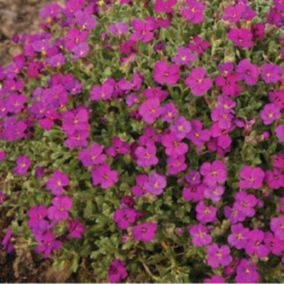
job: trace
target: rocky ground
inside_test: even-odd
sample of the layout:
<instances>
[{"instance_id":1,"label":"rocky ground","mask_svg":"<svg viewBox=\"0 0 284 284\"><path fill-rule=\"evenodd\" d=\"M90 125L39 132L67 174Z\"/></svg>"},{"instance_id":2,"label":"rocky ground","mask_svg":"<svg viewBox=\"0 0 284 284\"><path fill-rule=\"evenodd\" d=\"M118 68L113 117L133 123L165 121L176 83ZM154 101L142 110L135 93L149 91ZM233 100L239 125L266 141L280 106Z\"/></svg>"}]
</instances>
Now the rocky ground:
<instances>
[{"instance_id":1,"label":"rocky ground","mask_svg":"<svg viewBox=\"0 0 284 284\"><path fill-rule=\"evenodd\" d=\"M38 31L38 15L39 11L44 4L44 3L51 2L51 0L0 0L0 60L0 65L4 65L8 63L12 55L17 53L17 47L11 44L10 38L15 34L28 33L32 33Z\"/></svg>"}]
</instances>

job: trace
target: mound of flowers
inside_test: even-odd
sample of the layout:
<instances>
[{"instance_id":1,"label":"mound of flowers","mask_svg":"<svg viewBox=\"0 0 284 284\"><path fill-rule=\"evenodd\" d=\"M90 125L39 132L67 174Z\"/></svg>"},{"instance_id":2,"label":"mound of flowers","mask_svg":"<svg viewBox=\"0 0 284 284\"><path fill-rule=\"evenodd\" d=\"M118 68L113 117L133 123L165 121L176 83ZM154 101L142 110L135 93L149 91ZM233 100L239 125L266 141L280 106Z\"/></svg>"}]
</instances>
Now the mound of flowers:
<instances>
[{"instance_id":1,"label":"mound of flowers","mask_svg":"<svg viewBox=\"0 0 284 284\"><path fill-rule=\"evenodd\" d=\"M284 56L284 2L280 0L237 0L233 1L211 0L157 0L153 1L123 0L66 0L65 5L56 2L48 4L40 11L40 33L31 35L19 35L12 38L21 50L8 66L0 68L0 202L1 218L9 220L9 224L0 230L1 248L9 255L23 249L37 253L42 259L49 258L59 271L67 262L68 269L75 273L88 263L92 282L195 282L214 283L283 282L284 242L284 84L283 60Z\"/></svg>"}]
</instances>

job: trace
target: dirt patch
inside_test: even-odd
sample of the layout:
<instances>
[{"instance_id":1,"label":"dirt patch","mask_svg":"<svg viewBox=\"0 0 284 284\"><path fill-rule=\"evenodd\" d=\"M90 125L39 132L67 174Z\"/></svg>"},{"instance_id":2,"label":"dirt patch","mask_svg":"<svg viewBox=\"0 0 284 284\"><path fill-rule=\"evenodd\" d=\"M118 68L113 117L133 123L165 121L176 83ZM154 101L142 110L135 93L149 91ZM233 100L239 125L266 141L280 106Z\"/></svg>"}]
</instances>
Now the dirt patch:
<instances>
[{"instance_id":1,"label":"dirt patch","mask_svg":"<svg viewBox=\"0 0 284 284\"><path fill-rule=\"evenodd\" d=\"M5 65L10 61L13 54L17 53L17 47L11 44L11 39L13 35L18 34L25 33L29 34L38 31L38 13L45 3L52 2L51 0L0 0L0 55L0 65Z\"/></svg>"}]
</instances>

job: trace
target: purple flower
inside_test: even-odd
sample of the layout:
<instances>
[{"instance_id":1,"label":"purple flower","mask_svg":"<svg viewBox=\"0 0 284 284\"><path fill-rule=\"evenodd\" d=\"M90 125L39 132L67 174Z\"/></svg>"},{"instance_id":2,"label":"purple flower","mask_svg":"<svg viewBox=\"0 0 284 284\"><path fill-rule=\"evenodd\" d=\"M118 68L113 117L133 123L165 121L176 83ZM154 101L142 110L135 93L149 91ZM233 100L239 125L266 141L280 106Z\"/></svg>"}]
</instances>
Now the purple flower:
<instances>
[{"instance_id":1,"label":"purple flower","mask_svg":"<svg viewBox=\"0 0 284 284\"><path fill-rule=\"evenodd\" d=\"M251 188L255 189L259 189L262 187L265 175L264 171L259 167L254 168L249 166L245 166L241 168L240 173L241 180L239 184L241 190L242 189L247 189Z\"/></svg>"},{"instance_id":2,"label":"purple flower","mask_svg":"<svg viewBox=\"0 0 284 284\"><path fill-rule=\"evenodd\" d=\"M145 43L147 43L153 39L154 37L155 24L153 20L153 19L150 18L146 20L138 19L133 19L131 22L131 26L133 27L134 31L131 37L131 40L135 41L133 42L141 41Z\"/></svg>"},{"instance_id":3,"label":"purple flower","mask_svg":"<svg viewBox=\"0 0 284 284\"><path fill-rule=\"evenodd\" d=\"M119 283L122 281L120 280L124 280L128 277L128 273L126 268L124 262L118 259L114 259L111 263L108 269L108 278L110 283Z\"/></svg>"},{"instance_id":4,"label":"purple flower","mask_svg":"<svg viewBox=\"0 0 284 284\"><path fill-rule=\"evenodd\" d=\"M251 217L255 215L255 210L254 208L257 204L257 200L255 196L251 194L248 194L244 192L238 192L236 195L236 199L234 205L234 206L238 211L239 209L241 213L248 217Z\"/></svg>"},{"instance_id":5,"label":"purple flower","mask_svg":"<svg viewBox=\"0 0 284 284\"><path fill-rule=\"evenodd\" d=\"M68 186L70 182L69 179L68 175L65 174L59 171L55 171L49 179L47 183L47 187L53 194L58 196L63 194L64 190L64 187Z\"/></svg>"},{"instance_id":6,"label":"purple flower","mask_svg":"<svg viewBox=\"0 0 284 284\"><path fill-rule=\"evenodd\" d=\"M209 186L216 186L217 184L221 184L225 182L227 178L227 172L226 167L224 163L220 161L214 161L211 163L207 162L203 163L200 169L200 173L204 176L204 183L208 185Z\"/></svg>"},{"instance_id":7,"label":"purple flower","mask_svg":"<svg viewBox=\"0 0 284 284\"><path fill-rule=\"evenodd\" d=\"M157 225L154 223L142 223L138 225L133 227L132 229L133 239L139 241L148 242L152 241L155 237L155 236L157 229Z\"/></svg>"},{"instance_id":8,"label":"purple flower","mask_svg":"<svg viewBox=\"0 0 284 284\"><path fill-rule=\"evenodd\" d=\"M240 61L237 67L237 72L239 75L239 77L240 79L245 81L247 85L252 86L253 86L256 84L258 77L259 73L260 73L257 65L253 64L247 59L244 59Z\"/></svg>"},{"instance_id":9,"label":"purple flower","mask_svg":"<svg viewBox=\"0 0 284 284\"><path fill-rule=\"evenodd\" d=\"M146 190L148 192L154 195L159 195L163 193L165 186L166 188L167 182L166 177L160 174L156 173L152 173L149 177L144 187Z\"/></svg>"},{"instance_id":10,"label":"purple flower","mask_svg":"<svg viewBox=\"0 0 284 284\"><path fill-rule=\"evenodd\" d=\"M246 247L247 241L248 239L249 229L245 228L242 224L235 224L231 226L231 232L232 232L228 237L228 243L232 246L238 249L242 249Z\"/></svg>"},{"instance_id":11,"label":"purple flower","mask_svg":"<svg viewBox=\"0 0 284 284\"><path fill-rule=\"evenodd\" d=\"M267 183L269 188L274 189L281 189L279 188L284 187L284 174L282 174L280 170L275 169L272 171L266 171L266 183Z\"/></svg>"},{"instance_id":12,"label":"purple flower","mask_svg":"<svg viewBox=\"0 0 284 284\"><path fill-rule=\"evenodd\" d=\"M139 113L142 117L144 121L148 124L152 124L159 118L161 113L160 100L157 98L151 98L149 99L148 99L141 104L139 108Z\"/></svg>"},{"instance_id":13,"label":"purple flower","mask_svg":"<svg viewBox=\"0 0 284 284\"><path fill-rule=\"evenodd\" d=\"M217 244L211 244L213 245L209 245L207 249L207 256L208 254L207 261L208 265L212 267L214 269L220 266L227 266L232 262L232 258L230 254L230 249L227 245L223 245L220 247L217 246Z\"/></svg>"},{"instance_id":14,"label":"purple flower","mask_svg":"<svg viewBox=\"0 0 284 284\"><path fill-rule=\"evenodd\" d=\"M180 141L181 140L177 138L176 135L171 133L172 134L167 134L162 136L162 138L161 142L165 148L165 153L168 155L166 156L174 157L184 155L188 150L188 146L187 144Z\"/></svg>"},{"instance_id":15,"label":"purple flower","mask_svg":"<svg viewBox=\"0 0 284 284\"><path fill-rule=\"evenodd\" d=\"M26 156L19 156L18 158L17 156L16 162L17 166L14 169L15 174L19 175L23 175L27 174L27 173L29 169L31 164L31 160Z\"/></svg>"},{"instance_id":16,"label":"purple flower","mask_svg":"<svg viewBox=\"0 0 284 284\"><path fill-rule=\"evenodd\" d=\"M269 125L281 118L281 112L279 108L276 104L272 103L268 104L266 104L263 108L260 113L260 116L264 124L265 125Z\"/></svg>"},{"instance_id":17,"label":"purple flower","mask_svg":"<svg viewBox=\"0 0 284 284\"><path fill-rule=\"evenodd\" d=\"M183 198L187 201L199 202L199 201L203 200L204 196L204 192L205 186L202 184L198 185L190 185L184 188L182 192L182 194Z\"/></svg>"},{"instance_id":18,"label":"purple flower","mask_svg":"<svg viewBox=\"0 0 284 284\"><path fill-rule=\"evenodd\" d=\"M168 157L166 163L167 161L167 173L173 175L175 175L185 170L187 166L187 165L185 162L185 156L183 155L179 156L172 156Z\"/></svg>"},{"instance_id":19,"label":"purple flower","mask_svg":"<svg viewBox=\"0 0 284 284\"><path fill-rule=\"evenodd\" d=\"M156 82L163 85L163 84L172 85L176 84L179 79L179 66L174 64L172 65L171 65L164 61L159 61L155 63L154 68L154 73L153 77Z\"/></svg>"},{"instance_id":20,"label":"purple flower","mask_svg":"<svg viewBox=\"0 0 284 284\"><path fill-rule=\"evenodd\" d=\"M93 168L92 173L91 171L93 185L95 186L99 185L100 187L104 189L108 189L112 187L118 180L118 175L117 171L113 170L112 171L110 167L108 164L104 164Z\"/></svg>"},{"instance_id":21,"label":"purple flower","mask_svg":"<svg viewBox=\"0 0 284 284\"><path fill-rule=\"evenodd\" d=\"M138 146L135 151L136 160L138 165L141 167L145 168L156 165L158 162L159 161L157 157L156 156L156 148L154 143L149 142L144 145L146 146Z\"/></svg>"},{"instance_id":22,"label":"purple flower","mask_svg":"<svg viewBox=\"0 0 284 284\"><path fill-rule=\"evenodd\" d=\"M282 125L278 125L275 129L275 131L276 135L280 142L284 142L284 124L280 124Z\"/></svg>"},{"instance_id":23,"label":"purple flower","mask_svg":"<svg viewBox=\"0 0 284 284\"><path fill-rule=\"evenodd\" d=\"M212 240L212 238L208 233L208 228L205 226L201 224L197 224L190 227L189 231L190 237L191 235L193 245L196 247L201 247L210 244Z\"/></svg>"},{"instance_id":24,"label":"purple flower","mask_svg":"<svg viewBox=\"0 0 284 284\"><path fill-rule=\"evenodd\" d=\"M88 54L90 49L90 45L89 47L88 43L84 42L78 45L73 48L72 49L71 51L73 56L72 56L74 60L75 60L86 57Z\"/></svg>"},{"instance_id":25,"label":"purple flower","mask_svg":"<svg viewBox=\"0 0 284 284\"><path fill-rule=\"evenodd\" d=\"M204 21L204 11L206 7L204 3L196 1L197 0L187 0L185 8L182 10L181 14L184 19L192 23L193 24L198 24Z\"/></svg>"},{"instance_id":26,"label":"purple flower","mask_svg":"<svg viewBox=\"0 0 284 284\"><path fill-rule=\"evenodd\" d=\"M166 122L170 123L171 122L176 118L177 114L177 110L175 105L173 104L175 103L168 103L164 105L163 106L161 112L161 119Z\"/></svg>"},{"instance_id":27,"label":"purple flower","mask_svg":"<svg viewBox=\"0 0 284 284\"><path fill-rule=\"evenodd\" d=\"M127 24L122 22L118 22L118 23L113 24L109 26L108 30L112 35L117 36L121 36L127 33L128 31L128 26Z\"/></svg>"},{"instance_id":28,"label":"purple flower","mask_svg":"<svg viewBox=\"0 0 284 284\"><path fill-rule=\"evenodd\" d=\"M28 226L33 230L34 234L41 233L42 233L47 230L49 226L48 222L46 218L48 214L48 211L46 207L42 205L38 205L40 206L35 206L29 209L28 214L29 217Z\"/></svg>"},{"instance_id":29,"label":"purple flower","mask_svg":"<svg viewBox=\"0 0 284 284\"><path fill-rule=\"evenodd\" d=\"M204 224L215 221L216 218L217 208L213 206L206 206L204 202L202 201L200 201L197 205L195 209L196 211L197 216L197 220Z\"/></svg>"},{"instance_id":30,"label":"purple flower","mask_svg":"<svg viewBox=\"0 0 284 284\"><path fill-rule=\"evenodd\" d=\"M231 23L237 23L241 20L242 14L243 14L245 9L245 5L243 3L239 3L235 5L230 5L224 8L224 12L223 19Z\"/></svg>"},{"instance_id":31,"label":"purple flower","mask_svg":"<svg viewBox=\"0 0 284 284\"><path fill-rule=\"evenodd\" d=\"M281 80L282 72L282 70L280 66L273 64L265 64L262 66L261 75L261 76L263 80L266 84L275 84L279 81Z\"/></svg>"},{"instance_id":32,"label":"purple flower","mask_svg":"<svg viewBox=\"0 0 284 284\"><path fill-rule=\"evenodd\" d=\"M202 96L206 94L211 87L212 86L212 82L210 78L207 75L206 70L202 67L199 67L192 69L188 77L187 77L185 82L187 86L191 89L192 94L195 96Z\"/></svg>"},{"instance_id":33,"label":"purple flower","mask_svg":"<svg viewBox=\"0 0 284 284\"><path fill-rule=\"evenodd\" d=\"M227 283L223 277L219 275L214 275L210 278L206 278L204 281L204 283Z\"/></svg>"},{"instance_id":34,"label":"purple flower","mask_svg":"<svg viewBox=\"0 0 284 284\"><path fill-rule=\"evenodd\" d=\"M208 130L204 130L201 121L197 119L195 119L191 121L191 123L192 129L187 136L188 139L197 147L202 147L206 141L208 141L210 137L210 134Z\"/></svg>"},{"instance_id":35,"label":"purple flower","mask_svg":"<svg viewBox=\"0 0 284 284\"><path fill-rule=\"evenodd\" d=\"M95 86L91 89L90 94L91 95L90 97L92 101L100 101L100 100L104 101L108 100L112 98L114 94L116 83L112 78L108 78L102 85L103 86Z\"/></svg>"},{"instance_id":36,"label":"purple flower","mask_svg":"<svg viewBox=\"0 0 284 284\"><path fill-rule=\"evenodd\" d=\"M12 244L11 239L13 233L11 228L9 226L1 242L1 246L5 249L8 254L13 253L15 249L14 250L14 245Z\"/></svg>"},{"instance_id":37,"label":"purple flower","mask_svg":"<svg viewBox=\"0 0 284 284\"><path fill-rule=\"evenodd\" d=\"M43 253L45 257L47 257L54 251L59 250L62 246L62 242L58 241L55 236L53 232L49 231L48 231L41 235L40 237L38 246L34 249L38 252L42 252Z\"/></svg>"},{"instance_id":38,"label":"purple flower","mask_svg":"<svg viewBox=\"0 0 284 284\"><path fill-rule=\"evenodd\" d=\"M238 29L236 28L231 28L228 34L228 38L232 41L234 45L243 48L251 48L253 47L252 36L253 38L251 31L247 29L243 28Z\"/></svg>"},{"instance_id":39,"label":"purple flower","mask_svg":"<svg viewBox=\"0 0 284 284\"><path fill-rule=\"evenodd\" d=\"M153 8L155 13L170 13L174 12L173 7L177 2L177 0L155 0L155 3Z\"/></svg>"},{"instance_id":40,"label":"purple flower","mask_svg":"<svg viewBox=\"0 0 284 284\"><path fill-rule=\"evenodd\" d=\"M50 220L58 221L60 220L64 220L68 219L69 215L69 211L73 205L73 201L70 197L66 196L59 196L52 199L52 206L48 208L48 216Z\"/></svg>"},{"instance_id":41,"label":"purple flower","mask_svg":"<svg viewBox=\"0 0 284 284\"><path fill-rule=\"evenodd\" d=\"M242 259L238 265L236 270L237 274L235 279L236 283L258 283L259 279L259 275L257 271L257 267L255 263L252 262L252 260L244 259Z\"/></svg>"},{"instance_id":42,"label":"purple flower","mask_svg":"<svg viewBox=\"0 0 284 284\"><path fill-rule=\"evenodd\" d=\"M177 138L182 139L186 137L186 136L191 130L192 129L191 124L185 117L181 116L180 115L170 127L170 129L174 134Z\"/></svg>"},{"instance_id":43,"label":"purple flower","mask_svg":"<svg viewBox=\"0 0 284 284\"><path fill-rule=\"evenodd\" d=\"M280 215L282 216L272 218L270 222L270 226L271 230L279 240L284 240L284 215Z\"/></svg>"},{"instance_id":44,"label":"purple flower","mask_svg":"<svg viewBox=\"0 0 284 284\"><path fill-rule=\"evenodd\" d=\"M274 255L281 255L281 254L284 250L284 240L280 240L273 235L272 233L266 231L264 241L265 244Z\"/></svg>"},{"instance_id":45,"label":"purple flower","mask_svg":"<svg viewBox=\"0 0 284 284\"><path fill-rule=\"evenodd\" d=\"M136 221L138 217L139 216L137 211L135 209L129 208L125 208L123 209L116 209L114 213L113 220L117 225L120 229L126 229Z\"/></svg>"},{"instance_id":46,"label":"purple flower","mask_svg":"<svg viewBox=\"0 0 284 284\"><path fill-rule=\"evenodd\" d=\"M194 61L196 61L197 57L189 48L180 47L182 48L178 48L177 53L178 54L174 57L172 59L173 62L179 65L190 66L191 66Z\"/></svg>"},{"instance_id":47,"label":"purple flower","mask_svg":"<svg viewBox=\"0 0 284 284\"><path fill-rule=\"evenodd\" d=\"M68 224L68 230L70 234L70 235L73 239L77 239L81 238L86 229L84 224L81 223L76 220L70 220Z\"/></svg>"},{"instance_id":48,"label":"purple flower","mask_svg":"<svg viewBox=\"0 0 284 284\"><path fill-rule=\"evenodd\" d=\"M260 258L264 258L264 257L268 256L269 252L270 252L268 247L263 243L265 238L265 235L263 231L256 229L253 230L248 233L247 238L248 236L247 242L245 246L245 250L247 254L251 255L255 255Z\"/></svg>"},{"instance_id":49,"label":"purple flower","mask_svg":"<svg viewBox=\"0 0 284 284\"><path fill-rule=\"evenodd\" d=\"M204 197L211 200L211 201L216 202L220 201L222 196L224 192L224 186L216 185L218 186L210 187L206 186L204 192Z\"/></svg>"},{"instance_id":50,"label":"purple flower","mask_svg":"<svg viewBox=\"0 0 284 284\"><path fill-rule=\"evenodd\" d=\"M98 165L102 163L106 160L106 155L102 154L104 148L103 146L96 143L93 143L89 149L82 149L79 153L79 159L85 167L96 165Z\"/></svg>"}]
</instances>

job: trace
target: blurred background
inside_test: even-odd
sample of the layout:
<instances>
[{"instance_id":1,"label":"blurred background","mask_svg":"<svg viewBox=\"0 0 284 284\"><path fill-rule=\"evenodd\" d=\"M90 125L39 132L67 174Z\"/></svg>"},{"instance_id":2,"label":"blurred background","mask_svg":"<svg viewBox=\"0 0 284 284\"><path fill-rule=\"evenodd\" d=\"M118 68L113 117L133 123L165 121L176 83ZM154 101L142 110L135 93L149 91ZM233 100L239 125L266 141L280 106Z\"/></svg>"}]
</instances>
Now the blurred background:
<instances>
[{"instance_id":1,"label":"blurred background","mask_svg":"<svg viewBox=\"0 0 284 284\"><path fill-rule=\"evenodd\" d=\"M51 0L0 0L0 65L4 65L8 63L12 56L12 55L17 53L17 48L15 45L11 45L11 39L13 35L21 33L30 33L38 31L38 14L41 8L45 4L43 3L52 2Z\"/></svg>"}]
</instances>

